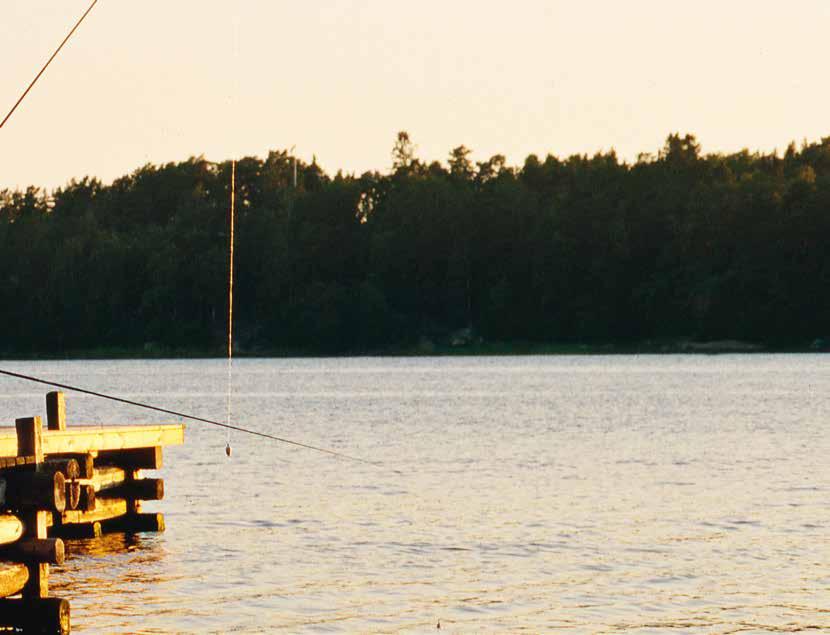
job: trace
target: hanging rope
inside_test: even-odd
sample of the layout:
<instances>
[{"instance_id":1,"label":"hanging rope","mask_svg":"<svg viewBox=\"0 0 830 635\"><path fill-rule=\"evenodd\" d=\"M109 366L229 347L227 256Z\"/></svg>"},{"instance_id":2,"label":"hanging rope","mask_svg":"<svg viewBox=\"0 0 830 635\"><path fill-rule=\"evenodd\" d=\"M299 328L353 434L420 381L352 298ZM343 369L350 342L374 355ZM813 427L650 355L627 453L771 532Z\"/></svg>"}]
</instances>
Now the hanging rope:
<instances>
[{"instance_id":1,"label":"hanging rope","mask_svg":"<svg viewBox=\"0 0 830 635\"><path fill-rule=\"evenodd\" d=\"M39 72L26 89L5 117L0 124L0 128L2 128L25 98L49 66L82 23L97 3L99 0L94 0L86 11L77 22Z\"/></svg>"},{"instance_id":2,"label":"hanging rope","mask_svg":"<svg viewBox=\"0 0 830 635\"><path fill-rule=\"evenodd\" d=\"M227 431L226 454L229 458L232 452L230 442L230 425L232 418L233 360L233 298L234 276L234 249L236 181L236 161L233 159L231 167L231 177L230 214L229 223L230 227L229 236L229 267L228 290L228 321L227 344Z\"/></svg>"}]
</instances>

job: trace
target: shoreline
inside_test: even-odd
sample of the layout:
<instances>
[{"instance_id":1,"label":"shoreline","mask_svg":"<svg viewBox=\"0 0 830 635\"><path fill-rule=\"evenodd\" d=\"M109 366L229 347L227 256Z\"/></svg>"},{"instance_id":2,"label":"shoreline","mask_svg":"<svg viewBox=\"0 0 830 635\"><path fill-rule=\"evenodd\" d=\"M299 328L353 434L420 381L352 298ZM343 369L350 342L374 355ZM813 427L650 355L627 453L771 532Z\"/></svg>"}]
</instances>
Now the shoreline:
<instances>
[{"instance_id":1,"label":"shoreline","mask_svg":"<svg viewBox=\"0 0 830 635\"><path fill-rule=\"evenodd\" d=\"M378 350L331 352L297 349L263 349L234 351L234 357L238 359L339 358L378 357L467 357L557 355L562 356L639 355L808 354L830 353L830 346L813 343L801 345L775 346L754 342L731 340L722 340L701 342L679 339L675 340L651 340L633 343L606 342L598 343L546 343L515 341L505 342L482 342L460 345L442 344L424 340L413 346ZM107 347L59 353L47 352L3 353L0 358L6 361L117 360L205 359L227 359L219 350L192 349L140 348Z\"/></svg>"}]
</instances>

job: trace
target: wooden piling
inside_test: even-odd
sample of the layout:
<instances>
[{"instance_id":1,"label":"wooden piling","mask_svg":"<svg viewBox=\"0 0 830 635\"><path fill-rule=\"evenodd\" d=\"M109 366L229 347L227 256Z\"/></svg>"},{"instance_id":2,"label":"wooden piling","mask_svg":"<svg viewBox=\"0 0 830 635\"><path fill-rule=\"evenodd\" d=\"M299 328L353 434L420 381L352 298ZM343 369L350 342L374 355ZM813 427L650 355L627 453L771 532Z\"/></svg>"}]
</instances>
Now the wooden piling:
<instances>
[{"instance_id":1,"label":"wooden piling","mask_svg":"<svg viewBox=\"0 0 830 635\"><path fill-rule=\"evenodd\" d=\"M70 631L70 607L68 601L58 598L43 598L34 600L18 599L8 599L0 600L0 625L21 630L25 633L57 635L68 635Z\"/></svg>"},{"instance_id":2,"label":"wooden piling","mask_svg":"<svg viewBox=\"0 0 830 635\"><path fill-rule=\"evenodd\" d=\"M65 395L61 392L51 392L46 395L47 423L48 430L66 430L66 414Z\"/></svg>"},{"instance_id":3,"label":"wooden piling","mask_svg":"<svg viewBox=\"0 0 830 635\"><path fill-rule=\"evenodd\" d=\"M142 479L129 480L111 488L101 489L97 495L100 498L123 498L129 500L138 500L143 501L162 500L164 496L164 483L163 479L146 478Z\"/></svg>"},{"instance_id":4,"label":"wooden piling","mask_svg":"<svg viewBox=\"0 0 830 635\"><path fill-rule=\"evenodd\" d=\"M14 472L6 475L4 480L5 491L3 496L0 500L0 505L19 510L40 510L62 512L66 507L66 480L61 472L50 473L46 472Z\"/></svg>"},{"instance_id":5,"label":"wooden piling","mask_svg":"<svg viewBox=\"0 0 830 635\"><path fill-rule=\"evenodd\" d=\"M96 496L94 487L91 485L82 483L81 488L79 502L77 509L84 511L92 511L95 507Z\"/></svg>"},{"instance_id":6,"label":"wooden piling","mask_svg":"<svg viewBox=\"0 0 830 635\"><path fill-rule=\"evenodd\" d=\"M77 509L79 507L81 495L82 486L80 482L76 480L66 483L66 508L73 510Z\"/></svg>"},{"instance_id":7,"label":"wooden piling","mask_svg":"<svg viewBox=\"0 0 830 635\"><path fill-rule=\"evenodd\" d=\"M18 517L11 514L2 514L0 517L0 545L5 545L13 543L20 539L23 534L23 523Z\"/></svg>"},{"instance_id":8,"label":"wooden piling","mask_svg":"<svg viewBox=\"0 0 830 635\"><path fill-rule=\"evenodd\" d=\"M125 469L140 470L140 469L155 470L161 469L163 465L162 447L158 446L153 447L137 448L127 450L105 451L101 451L96 462L101 465L116 465Z\"/></svg>"},{"instance_id":9,"label":"wooden piling","mask_svg":"<svg viewBox=\"0 0 830 635\"><path fill-rule=\"evenodd\" d=\"M163 479L142 477L142 470L162 468L162 446L183 443L184 425L86 427L66 429L66 400L61 392L52 392L46 398L48 430L39 417L17 419L12 434L0 429L0 560L9 560L12 564L0 563L0 599L0 621L0 631L11 628L38 633L69 633L69 604L64 600L49 597L49 566L64 564L66 548L61 537L99 539L104 530L124 532L165 531L163 514L142 512L142 500L162 500L164 493ZM9 600L8 596L20 594L20 599Z\"/></svg>"},{"instance_id":10,"label":"wooden piling","mask_svg":"<svg viewBox=\"0 0 830 635\"><path fill-rule=\"evenodd\" d=\"M0 550L0 557L18 560L29 563L44 563L62 565L65 559L65 546L62 540L58 538L35 539L29 538L20 540L11 545Z\"/></svg>"},{"instance_id":11,"label":"wooden piling","mask_svg":"<svg viewBox=\"0 0 830 635\"><path fill-rule=\"evenodd\" d=\"M4 597L19 594L28 581L29 571L25 564L6 564L0 568L0 596Z\"/></svg>"},{"instance_id":12,"label":"wooden piling","mask_svg":"<svg viewBox=\"0 0 830 635\"><path fill-rule=\"evenodd\" d=\"M40 417L16 419L16 426L18 453L23 456L34 455L38 466L44 462L42 421ZM34 600L48 597L49 563L27 563L29 575L27 582L22 591L23 600ZM47 520L49 512L34 508L21 512L24 526L24 538L35 539L47 539ZM53 489L49 500L44 500L45 509L55 508L54 511L60 511L61 499L65 508L65 480L60 472L50 475ZM37 492L33 491L31 499L38 499L44 489L42 485ZM13 491L11 486L7 492L8 497ZM34 477L41 477L41 473L35 472ZM20 476L30 476L26 472Z\"/></svg>"},{"instance_id":13,"label":"wooden piling","mask_svg":"<svg viewBox=\"0 0 830 635\"><path fill-rule=\"evenodd\" d=\"M88 523L70 524L65 524L53 525L50 529L50 533L54 536L59 536L66 539L90 539L101 538L103 534L102 526L100 520Z\"/></svg>"},{"instance_id":14,"label":"wooden piling","mask_svg":"<svg viewBox=\"0 0 830 635\"><path fill-rule=\"evenodd\" d=\"M94 456L90 453L84 453L86 454L70 455L66 455L62 458L75 459L79 466L79 474L78 478L83 479L89 479L93 477L94 473Z\"/></svg>"},{"instance_id":15,"label":"wooden piling","mask_svg":"<svg viewBox=\"0 0 830 635\"><path fill-rule=\"evenodd\" d=\"M72 480L80 478L81 474L79 463L75 458L47 458L43 464L40 471L57 472L61 472L67 480Z\"/></svg>"},{"instance_id":16,"label":"wooden piling","mask_svg":"<svg viewBox=\"0 0 830 635\"><path fill-rule=\"evenodd\" d=\"M159 513L135 513L114 518L103 522L103 529L105 533L118 532L134 533L149 532L163 533L166 528L163 514Z\"/></svg>"}]
</instances>

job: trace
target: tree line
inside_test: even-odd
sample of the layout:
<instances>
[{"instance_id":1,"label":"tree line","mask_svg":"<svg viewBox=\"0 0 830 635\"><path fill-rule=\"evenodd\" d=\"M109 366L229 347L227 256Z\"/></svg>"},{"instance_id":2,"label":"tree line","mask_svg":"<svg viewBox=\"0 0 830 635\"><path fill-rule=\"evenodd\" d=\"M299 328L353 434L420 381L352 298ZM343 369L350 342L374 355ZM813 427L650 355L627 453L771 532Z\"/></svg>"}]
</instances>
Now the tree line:
<instances>
[{"instance_id":1,"label":"tree line","mask_svg":"<svg viewBox=\"0 0 830 635\"><path fill-rule=\"evenodd\" d=\"M830 333L830 137L777 153L703 154L694 136L671 134L659 152L625 163L613 151L565 158L528 156L521 167L510 167L502 155L474 163L464 145L451 150L446 163L420 161L408 133L400 132L394 143L391 171L328 175L315 163L296 162L285 150L237 162L235 337L243 351L341 354L409 349L425 339L441 343L460 330L489 342L610 342L624 344L674 338L751 340L778 346L800 345ZM222 352L226 331L230 162L213 163L197 156L184 162L145 166L106 185L89 176L49 192L36 187L0 191L0 355L53 354L106 349Z\"/></svg>"}]
</instances>

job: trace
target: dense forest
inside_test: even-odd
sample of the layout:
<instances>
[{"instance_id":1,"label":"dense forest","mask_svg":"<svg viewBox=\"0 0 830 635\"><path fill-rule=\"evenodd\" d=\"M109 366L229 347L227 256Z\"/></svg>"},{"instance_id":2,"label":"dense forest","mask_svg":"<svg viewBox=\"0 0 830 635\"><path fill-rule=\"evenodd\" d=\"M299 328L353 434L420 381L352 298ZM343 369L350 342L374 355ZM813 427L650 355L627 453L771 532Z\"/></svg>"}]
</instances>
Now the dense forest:
<instances>
[{"instance_id":1,"label":"dense forest","mask_svg":"<svg viewBox=\"0 0 830 635\"><path fill-rule=\"evenodd\" d=\"M604 343L634 347L643 342L732 339L759 342L775 347L801 347L830 333L830 139L789 147L784 154L735 153L703 155L694 136L671 134L660 151L627 164L612 152L560 158L529 156L521 167L509 167L502 155L474 164L464 145L451 150L446 164L421 162L409 134L402 131L394 142L391 171L329 176L315 163L296 162L286 151L237 162L236 339L241 352L331 354L416 350L455 342ZM231 164L193 158L185 162L146 166L107 185L87 176L49 193L38 188L0 191L0 355L64 354L103 350L222 353L226 327L230 178Z\"/></svg>"}]
</instances>

